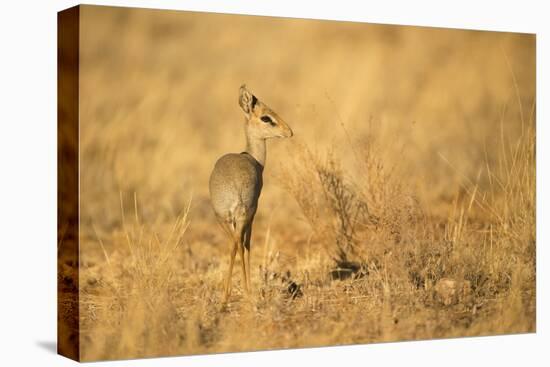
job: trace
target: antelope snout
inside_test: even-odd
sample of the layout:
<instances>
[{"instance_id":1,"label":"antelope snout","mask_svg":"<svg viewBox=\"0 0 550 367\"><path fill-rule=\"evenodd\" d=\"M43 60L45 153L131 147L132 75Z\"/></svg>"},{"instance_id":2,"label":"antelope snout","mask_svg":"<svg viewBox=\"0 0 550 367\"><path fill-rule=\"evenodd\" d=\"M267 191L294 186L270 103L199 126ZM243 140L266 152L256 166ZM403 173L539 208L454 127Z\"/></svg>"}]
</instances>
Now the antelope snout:
<instances>
[{"instance_id":1,"label":"antelope snout","mask_svg":"<svg viewBox=\"0 0 550 367\"><path fill-rule=\"evenodd\" d=\"M289 127L287 127L287 130L286 128L282 135L283 138L289 138L293 136L294 135L292 129Z\"/></svg>"}]
</instances>

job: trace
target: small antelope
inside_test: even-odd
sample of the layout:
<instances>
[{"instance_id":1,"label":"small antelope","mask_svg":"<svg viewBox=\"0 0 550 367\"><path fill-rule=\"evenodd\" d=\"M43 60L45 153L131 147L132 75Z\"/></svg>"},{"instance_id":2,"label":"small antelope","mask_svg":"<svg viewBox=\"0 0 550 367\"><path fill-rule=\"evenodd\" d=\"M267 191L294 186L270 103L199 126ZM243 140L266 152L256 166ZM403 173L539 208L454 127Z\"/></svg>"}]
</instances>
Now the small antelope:
<instances>
[{"instance_id":1,"label":"small antelope","mask_svg":"<svg viewBox=\"0 0 550 367\"><path fill-rule=\"evenodd\" d=\"M270 138L287 138L293 135L291 128L272 110L249 91L243 84L239 92L239 104L245 115L246 150L240 154L232 153L222 156L216 163L209 180L209 187L212 205L218 221L228 236L231 242L230 263L224 287L224 304L228 301L231 291L231 281L235 256L238 249L240 255L243 277L243 287L248 295L250 287L250 245L252 226L263 184L262 175L266 158L266 140Z\"/></svg>"}]
</instances>

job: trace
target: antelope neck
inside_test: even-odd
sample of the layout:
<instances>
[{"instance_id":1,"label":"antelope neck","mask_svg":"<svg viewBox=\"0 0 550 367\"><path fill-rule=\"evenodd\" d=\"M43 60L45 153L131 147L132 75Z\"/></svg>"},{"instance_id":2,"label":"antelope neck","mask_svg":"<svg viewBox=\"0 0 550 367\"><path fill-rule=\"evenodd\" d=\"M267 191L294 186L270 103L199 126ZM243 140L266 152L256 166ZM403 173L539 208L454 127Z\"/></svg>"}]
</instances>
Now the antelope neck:
<instances>
[{"instance_id":1,"label":"antelope neck","mask_svg":"<svg viewBox=\"0 0 550 367\"><path fill-rule=\"evenodd\" d=\"M246 129L246 152L252 156L262 167L265 167L266 155L266 142L264 138L255 137L251 132Z\"/></svg>"}]
</instances>

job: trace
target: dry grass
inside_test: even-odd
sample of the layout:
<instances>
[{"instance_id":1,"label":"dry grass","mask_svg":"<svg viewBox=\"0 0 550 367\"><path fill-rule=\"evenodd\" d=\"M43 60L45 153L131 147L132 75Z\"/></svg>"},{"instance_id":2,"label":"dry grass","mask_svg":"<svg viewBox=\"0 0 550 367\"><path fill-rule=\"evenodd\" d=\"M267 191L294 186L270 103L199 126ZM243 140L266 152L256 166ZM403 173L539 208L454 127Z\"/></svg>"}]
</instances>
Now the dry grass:
<instances>
[{"instance_id":1,"label":"dry grass","mask_svg":"<svg viewBox=\"0 0 550 367\"><path fill-rule=\"evenodd\" d=\"M83 12L81 63L81 211L80 334L83 360L205 353L526 332L535 331L535 81L534 36L525 35L260 18L87 7ZM252 300L243 297L238 271L234 276L234 293L227 311L220 306L222 280L228 265L229 245L215 222L208 202L207 177L217 157L226 152L240 150L244 142L236 95L243 81L287 120L295 132L295 139L269 143L264 189L252 237Z\"/></svg>"}]
</instances>

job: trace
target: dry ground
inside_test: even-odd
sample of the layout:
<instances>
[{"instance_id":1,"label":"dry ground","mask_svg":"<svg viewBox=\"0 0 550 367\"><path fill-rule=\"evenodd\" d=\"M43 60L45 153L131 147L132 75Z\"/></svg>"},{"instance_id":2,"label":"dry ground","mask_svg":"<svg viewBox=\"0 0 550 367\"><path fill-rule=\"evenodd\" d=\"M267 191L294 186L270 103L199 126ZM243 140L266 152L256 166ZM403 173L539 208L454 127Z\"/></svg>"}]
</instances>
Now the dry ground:
<instances>
[{"instance_id":1,"label":"dry ground","mask_svg":"<svg viewBox=\"0 0 550 367\"><path fill-rule=\"evenodd\" d=\"M535 37L529 35L174 12L83 7L81 35L81 210L80 335L84 360L204 353L528 332L535 330ZM237 104L237 89L243 82L293 127L294 139L269 142L264 187L252 237L252 299L241 294L241 274L235 270L232 300L225 310L220 305L222 280L228 265L229 247L209 207L207 181L215 161L221 154L244 149L243 118Z\"/></svg>"}]
</instances>

